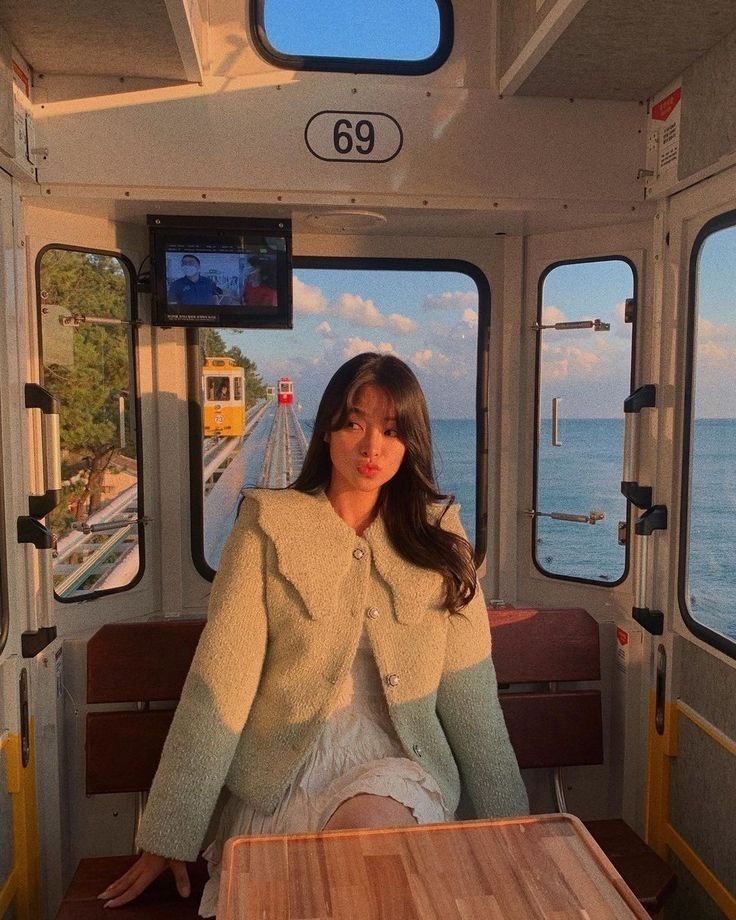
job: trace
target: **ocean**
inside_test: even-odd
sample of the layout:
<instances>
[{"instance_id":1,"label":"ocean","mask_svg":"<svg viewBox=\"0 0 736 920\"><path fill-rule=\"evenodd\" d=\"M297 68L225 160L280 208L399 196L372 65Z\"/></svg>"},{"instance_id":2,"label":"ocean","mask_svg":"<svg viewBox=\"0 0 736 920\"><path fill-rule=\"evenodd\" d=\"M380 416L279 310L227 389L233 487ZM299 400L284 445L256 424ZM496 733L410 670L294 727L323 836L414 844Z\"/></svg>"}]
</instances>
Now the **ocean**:
<instances>
[{"instance_id":1,"label":"ocean","mask_svg":"<svg viewBox=\"0 0 736 920\"><path fill-rule=\"evenodd\" d=\"M604 511L605 519L594 524L564 522L538 516L536 554L539 566L550 573L584 578L604 583L617 581L624 573L625 549L618 544L618 522L626 519L626 503L621 494L623 421L619 419L562 419L558 428L563 447L551 446L550 420L542 420L540 443L540 463L537 511L588 514L592 511ZM736 639L736 611L730 597L736 586L736 419L706 419L695 422L688 580L689 610L694 619L732 639ZM475 494L475 420L435 420L432 424L438 480L443 490L453 492L463 507L461 513L468 535L474 540ZM520 506L532 506L532 496L521 496ZM670 527L680 523L670 518Z\"/></svg>"},{"instance_id":2,"label":"ocean","mask_svg":"<svg viewBox=\"0 0 736 920\"><path fill-rule=\"evenodd\" d=\"M545 517L537 517L536 561L541 568L551 574L582 578L602 583L616 582L624 574L625 548L618 543L618 523L626 520L626 502L621 494L623 427L622 419L561 419L557 431L563 447L552 447L549 419L542 421L537 511L588 515L592 511L602 511L606 518L593 524L564 522ZM692 514L688 580L689 610L694 619L736 641L736 612L729 596L736 586L736 419L705 419L696 421L693 455ZM442 491L454 494L461 507L461 517L471 542L475 540L475 419L433 420L432 428L438 483ZM521 497L520 507L532 507L532 495ZM312 421L301 420L307 438L311 435ZM670 519L670 526L678 526L678 522Z\"/></svg>"}]
</instances>

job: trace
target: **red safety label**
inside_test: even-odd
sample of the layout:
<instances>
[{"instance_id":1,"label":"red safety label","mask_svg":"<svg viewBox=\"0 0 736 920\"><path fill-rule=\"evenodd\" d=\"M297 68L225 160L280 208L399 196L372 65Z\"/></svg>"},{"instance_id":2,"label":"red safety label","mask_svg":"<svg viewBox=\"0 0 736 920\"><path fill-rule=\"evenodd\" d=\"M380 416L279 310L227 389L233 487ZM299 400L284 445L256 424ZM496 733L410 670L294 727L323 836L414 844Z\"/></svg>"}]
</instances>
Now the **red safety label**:
<instances>
[{"instance_id":1,"label":"red safety label","mask_svg":"<svg viewBox=\"0 0 736 920\"><path fill-rule=\"evenodd\" d=\"M681 86L676 89L654 105L651 111L651 116L654 120L665 121L667 120L681 99L682 91Z\"/></svg>"}]
</instances>

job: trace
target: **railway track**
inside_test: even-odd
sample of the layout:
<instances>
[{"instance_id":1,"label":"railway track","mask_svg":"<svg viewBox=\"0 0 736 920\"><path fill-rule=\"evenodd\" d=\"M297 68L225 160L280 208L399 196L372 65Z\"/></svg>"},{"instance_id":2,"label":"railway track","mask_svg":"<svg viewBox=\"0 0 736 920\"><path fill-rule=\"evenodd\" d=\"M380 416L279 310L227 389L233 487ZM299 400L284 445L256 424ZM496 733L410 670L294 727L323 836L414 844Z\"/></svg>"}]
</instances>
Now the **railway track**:
<instances>
[{"instance_id":1,"label":"railway track","mask_svg":"<svg viewBox=\"0 0 736 920\"><path fill-rule=\"evenodd\" d=\"M85 522L59 541L54 554L54 571L55 591L58 597L72 597L80 591L85 594L100 587L105 583L109 587L114 577L116 568L131 565L131 555L138 547L137 498L137 485L132 485ZM203 441L203 483L206 496L242 447L244 441L270 406L266 400L261 400L247 411L244 438L208 438Z\"/></svg>"},{"instance_id":2,"label":"railway track","mask_svg":"<svg viewBox=\"0 0 736 920\"><path fill-rule=\"evenodd\" d=\"M282 404L277 407L266 447L259 486L265 488L285 488L296 478L300 471L307 451L307 441L292 406L288 404Z\"/></svg>"},{"instance_id":3,"label":"railway track","mask_svg":"<svg viewBox=\"0 0 736 920\"><path fill-rule=\"evenodd\" d=\"M205 497L210 492L224 471L233 460L237 451L242 449L243 443L268 409L269 403L265 400L261 400L250 408L246 415L246 423L243 437L228 437L224 438L212 437L205 440L203 444L203 482Z\"/></svg>"}]
</instances>

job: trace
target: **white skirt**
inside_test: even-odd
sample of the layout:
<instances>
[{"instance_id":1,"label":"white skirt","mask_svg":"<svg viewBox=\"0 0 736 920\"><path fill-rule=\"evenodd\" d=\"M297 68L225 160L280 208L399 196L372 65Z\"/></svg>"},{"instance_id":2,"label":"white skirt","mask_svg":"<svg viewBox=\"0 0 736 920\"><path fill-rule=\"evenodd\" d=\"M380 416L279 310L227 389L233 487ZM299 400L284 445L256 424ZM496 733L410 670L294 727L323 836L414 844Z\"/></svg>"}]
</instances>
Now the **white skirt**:
<instances>
[{"instance_id":1,"label":"white skirt","mask_svg":"<svg viewBox=\"0 0 736 920\"><path fill-rule=\"evenodd\" d=\"M367 637L364 633L350 674L340 689L334 709L312 749L290 784L273 814L261 813L233 794L222 811L215 839L205 851L210 877L204 889L199 911L201 917L216 916L221 860L225 843L230 837L244 835L313 833L321 831L339 806L353 796L364 793L389 797L410 808L418 824L454 821L454 815L448 811L437 783L421 766L406 756L390 721L379 678Z\"/></svg>"}]
</instances>

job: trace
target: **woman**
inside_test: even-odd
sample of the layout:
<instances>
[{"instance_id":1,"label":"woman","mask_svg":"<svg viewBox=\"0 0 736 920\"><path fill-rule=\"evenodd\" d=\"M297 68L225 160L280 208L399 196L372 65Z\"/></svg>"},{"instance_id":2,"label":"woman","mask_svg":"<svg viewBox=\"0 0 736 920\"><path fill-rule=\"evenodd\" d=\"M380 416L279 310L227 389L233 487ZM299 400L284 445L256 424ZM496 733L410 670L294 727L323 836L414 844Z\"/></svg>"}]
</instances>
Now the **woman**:
<instances>
[{"instance_id":1,"label":"woman","mask_svg":"<svg viewBox=\"0 0 736 920\"><path fill-rule=\"evenodd\" d=\"M236 834L313 832L328 829L452 821L463 792L479 818L525 813L529 806L498 702L485 605L458 512L435 487L427 404L412 370L396 357L367 353L351 359L333 375L322 398L302 472L289 490L248 492L223 553L213 587L207 623L192 664L149 797L137 840L144 853L127 874L101 894L115 907L134 899L168 864L183 895L190 893L184 860L195 860L223 783L230 791L214 843L206 850L211 875L199 911L204 916L215 915L220 856L225 839Z\"/></svg>"}]
</instances>

